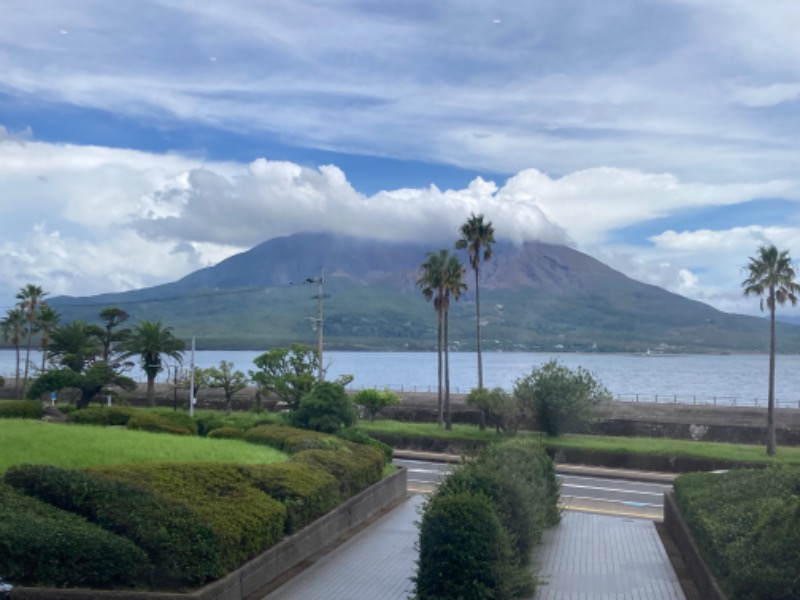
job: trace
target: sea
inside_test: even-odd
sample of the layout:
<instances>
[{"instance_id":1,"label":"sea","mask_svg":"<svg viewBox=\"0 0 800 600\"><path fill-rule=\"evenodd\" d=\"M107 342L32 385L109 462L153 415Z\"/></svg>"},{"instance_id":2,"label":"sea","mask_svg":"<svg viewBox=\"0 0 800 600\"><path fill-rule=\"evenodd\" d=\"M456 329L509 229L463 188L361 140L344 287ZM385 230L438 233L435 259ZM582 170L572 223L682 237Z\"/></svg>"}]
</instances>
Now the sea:
<instances>
[{"instance_id":1,"label":"sea","mask_svg":"<svg viewBox=\"0 0 800 600\"><path fill-rule=\"evenodd\" d=\"M580 367L589 371L620 401L692 404L713 404L743 406L767 406L769 355L733 355L569 353L513 353L483 352L484 387L500 387L510 391L517 380L552 359L572 369ZM437 356L435 352L347 352L325 351L323 357L327 380L347 374L354 377L350 389L373 388L410 392L437 392ZM162 382L173 379L175 370L186 370L192 363L200 367L217 366L224 359L246 374L254 368L253 359L261 353L253 351L195 351L186 353L182 364L167 363L167 367L156 380ZM800 409L800 355L778 355L776 362L776 402L779 407ZM477 385L477 358L475 352L450 352L450 371L451 393L465 393ZM0 375L13 377L15 368L14 350L0 350ZM31 373L41 365L41 353L31 352ZM127 374L138 381L145 381L144 373L137 366Z\"/></svg>"}]
</instances>

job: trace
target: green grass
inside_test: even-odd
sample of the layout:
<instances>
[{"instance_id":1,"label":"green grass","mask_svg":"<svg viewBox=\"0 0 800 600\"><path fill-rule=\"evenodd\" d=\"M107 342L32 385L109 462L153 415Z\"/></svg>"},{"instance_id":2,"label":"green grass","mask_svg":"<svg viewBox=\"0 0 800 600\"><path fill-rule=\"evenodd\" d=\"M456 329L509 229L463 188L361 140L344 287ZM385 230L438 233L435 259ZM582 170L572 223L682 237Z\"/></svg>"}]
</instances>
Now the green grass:
<instances>
[{"instance_id":1,"label":"green grass","mask_svg":"<svg viewBox=\"0 0 800 600\"><path fill-rule=\"evenodd\" d=\"M266 463L288 460L288 455L271 448L249 444L236 440L212 439L132 431L120 428L106 428L90 426L56 424L36 421L8 419L0 421L0 474L12 465L27 463L52 465L67 468L80 468L89 466L136 463L197 462Z\"/></svg>"},{"instance_id":2,"label":"green grass","mask_svg":"<svg viewBox=\"0 0 800 600\"><path fill-rule=\"evenodd\" d=\"M539 433L521 432L517 435L531 435L540 436L544 444L551 447L559 447L608 452L655 455L660 456L712 459L745 462L793 465L800 465L800 447L779 446L777 455L771 458L767 457L764 446L654 438L618 437L569 434L555 438L549 438ZM413 423L382 420L373 422L363 421L358 424L359 428L368 433L409 436L441 438L453 440L478 441L499 441L508 437L488 430L481 432L477 426L465 425L453 425L452 431L447 431L435 424L429 423Z\"/></svg>"}]
</instances>

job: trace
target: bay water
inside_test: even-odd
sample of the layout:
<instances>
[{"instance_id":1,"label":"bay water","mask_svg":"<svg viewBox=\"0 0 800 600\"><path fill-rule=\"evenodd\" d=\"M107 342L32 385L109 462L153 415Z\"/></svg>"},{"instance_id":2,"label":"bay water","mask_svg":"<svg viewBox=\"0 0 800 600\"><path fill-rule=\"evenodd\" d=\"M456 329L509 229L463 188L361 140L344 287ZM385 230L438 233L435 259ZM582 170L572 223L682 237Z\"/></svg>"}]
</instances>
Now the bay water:
<instances>
[{"instance_id":1,"label":"bay water","mask_svg":"<svg viewBox=\"0 0 800 600\"><path fill-rule=\"evenodd\" d=\"M619 400L628 401L695 404L720 404L744 406L766 406L769 355L690 355L578 353L504 353L488 352L483 354L484 387L498 386L510 391L517 380L553 358L571 369L581 367L593 373ZM437 354L422 352L344 352L326 351L323 356L327 380L347 373L354 376L350 389L374 388L401 391L437 392ZM780 407L800 408L800 355L778 355L776 363L776 400ZM450 352L450 379L452 393L466 393L477 385L477 357L473 352ZM218 366L221 360L227 360L244 373L254 369L253 360L261 351L196 351L193 363L200 367ZM0 375L13 377L15 368L14 350L0 350ZM165 382L174 376L174 368L187 369L193 359L187 351L182 366L170 363L156 380ZM32 372L41 364L41 353L33 352L31 356ZM127 374L138 381L145 381L144 373L137 367Z\"/></svg>"}]
</instances>

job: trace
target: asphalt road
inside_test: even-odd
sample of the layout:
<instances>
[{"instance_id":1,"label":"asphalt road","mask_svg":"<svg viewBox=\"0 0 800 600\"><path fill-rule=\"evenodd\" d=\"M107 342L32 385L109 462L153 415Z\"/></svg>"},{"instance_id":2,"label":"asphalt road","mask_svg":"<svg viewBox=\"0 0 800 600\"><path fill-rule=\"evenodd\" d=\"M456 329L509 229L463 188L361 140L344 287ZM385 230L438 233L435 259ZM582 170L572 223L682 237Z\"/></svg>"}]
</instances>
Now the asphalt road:
<instances>
[{"instance_id":1,"label":"asphalt road","mask_svg":"<svg viewBox=\"0 0 800 600\"><path fill-rule=\"evenodd\" d=\"M562 506L567 510L646 519L659 521L663 519L663 493L671 488L671 484L625 480L606 477L593 477L581 475L559 474L562 487ZM408 491L412 493L431 493L439 482L445 477L451 466L446 464L416 460L395 459L394 463L408 468Z\"/></svg>"}]
</instances>

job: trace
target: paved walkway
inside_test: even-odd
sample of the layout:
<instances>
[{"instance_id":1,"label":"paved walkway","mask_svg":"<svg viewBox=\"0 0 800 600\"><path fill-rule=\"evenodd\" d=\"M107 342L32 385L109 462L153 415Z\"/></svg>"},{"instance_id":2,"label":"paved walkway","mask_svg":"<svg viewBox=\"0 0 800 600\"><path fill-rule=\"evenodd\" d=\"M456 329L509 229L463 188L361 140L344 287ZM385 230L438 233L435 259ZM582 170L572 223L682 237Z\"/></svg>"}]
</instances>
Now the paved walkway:
<instances>
[{"instance_id":1,"label":"paved walkway","mask_svg":"<svg viewBox=\"0 0 800 600\"><path fill-rule=\"evenodd\" d=\"M685 598L678 579L652 521L565 511L560 525L545 531L542 543L535 559L539 569L539 577L545 581L534 596L535 600L680 600Z\"/></svg>"},{"instance_id":2,"label":"paved walkway","mask_svg":"<svg viewBox=\"0 0 800 600\"><path fill-rule=\"evenodd\" d=\"M649 521L565 511L561 524L546 531L536 558L540 577L548 582L541 586L533 600L684 600L684 595L653 523ZM425 496L414 495L395 509L316 562L262 600L294 600L307 598L317 600L406 600L414 595L412 578L415 573L418 510Z\"/></svg>"}]
</instances>

